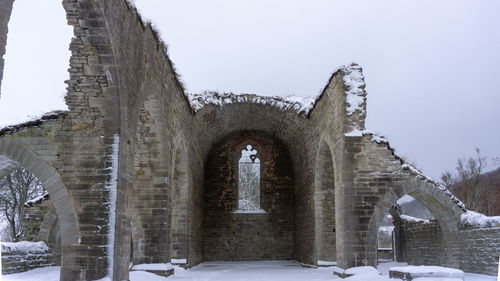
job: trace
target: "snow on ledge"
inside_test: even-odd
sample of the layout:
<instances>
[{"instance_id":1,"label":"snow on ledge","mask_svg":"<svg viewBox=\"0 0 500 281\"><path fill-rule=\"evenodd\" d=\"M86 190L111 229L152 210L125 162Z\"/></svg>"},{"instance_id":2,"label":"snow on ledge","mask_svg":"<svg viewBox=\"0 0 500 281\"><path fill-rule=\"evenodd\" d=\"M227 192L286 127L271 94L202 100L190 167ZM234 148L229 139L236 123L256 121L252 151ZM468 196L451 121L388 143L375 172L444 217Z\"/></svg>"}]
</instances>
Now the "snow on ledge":
<instances>
[{"instance_id":1,"label":"snow on ledge","mask_svg":"<svg viewBox=\"0 0 500 281\"><path fill-rule=\"evenodd\" d=\"M140 264L132 266L131 270L140 271L166 271L174 269L174 267L169 263L152 263L150 264Z\"/></svg>"},{"instance_id":2,"label":"snow on ledge","mask_svg":"<svg viewBox=\"0 0 500 281\"><path fill-rule=\"evenodd\" d=\"M403 220L411 222L415 222L419 223L420 222L426 224L428 224L432 222L428 219L424 219L411 216L407 215L400 215L400 218Z\"/></svg>"},{"instance_id":3,"label":"snow on ledge","mask_svg":"<svg viewBox=\"0 0 500 281\"><path fill-rule=\"evenodd\" d=\"M31 200L26 201L23 207L30 207L41 202L49 199L50 197L49 193L46 193L46 194L39 196Z\"/></svg>"},{"instance_id":4,"label":"snow on ledge","mask_svg":"<svg viewBox=\"0 0 500 281\"><path fill-rule=\"evenodd\" d=\"M336 266L337 264L337 262L335 261L328 261L318 260L317 263L318 266Z\"/></svg>"},{"instance_id":5,"label":"snow on ledge","mask_svg":"<svg viewBox=\"0 0 500 281\"><path fill-rule=\"evenodd\" d=\"M1 252L21 252L26 254L33 253L44 253L48 252L49 249L45 242L41 241L37 242L26 241L22 241L20 242L1 242Z\"/></svg>"},{"instance_id":6,"label":"snow on ledge","mask_svg":"<svg viewBox=\"0 0 500 281\"><path fill-rule=\"evenodd\" d=\"M235 209L234 214L266 214L267 212L265 210L261 209L258 209L254 210L236 210Z\"/></svg>"},{"instance_id":7,"label":"snow on ledge","mask_svg":"<svg viewBox=\"0 0 500 281\"><path fill-rule=\"evenodd\" d=\"M463 279L464 272L458 269L439 266L426 266L422 265L420 266L415 266L395 267L391 267L388 271L396 271L401 272L410 273L412 277L424 277L447 278L461 278Z\"/></svg>"},{"instance_id":8,"label":"snow on ledge","mask_svg":"<svg viewBox=\"0 0 500 281\"><path fill-rule=\"evenodd\" d=\"M343 134L347 137L357 137L370 136L371 141L375 142L379 144L388 144L389 142L385 137L372 132L369 130L360 130L357 128L353 128L350 132Z\"/></svg>"},{"instance_id":9,"label":"snow on ledge","mask_svg":"<svg viewBox=\"0 0 500 281\"><path fill-rule=\"evenodd\" d=\"M473 211L468 210L467 212L461 215L461 221L462 225L465 225L479 227L495 227L500 226L500 216L487 216L483 214Z\"/></svg>"},{"instance_id":10,"label":"snow on ledge","mask_svg":"<svg viewBox=\"0 0 500 281\"><path fill-rule=\"evenodd\" d=\"M219 93L212 91L206 91L200 94L196 94L190 93L186 94L192 108L196 112L203 108L204 106L209 105L223 106L228 104L251 103L274 106L281 110L293 110L300 114L308 115L314 106L318 98L317 96L311 97L302 97L290 96L286 97L276 96L260 96L252 94Z\"/></svg>"},{"instance_id":11,"label":"snow on ledge","mask_svg":"<svg viewBox=\"0 0 500 281\"><path fill-rule=\"evenodd\" d=\"M174 259L172 258L171 260L171 264L187 264L187 259Z\"/></svg>"}]
</instances>

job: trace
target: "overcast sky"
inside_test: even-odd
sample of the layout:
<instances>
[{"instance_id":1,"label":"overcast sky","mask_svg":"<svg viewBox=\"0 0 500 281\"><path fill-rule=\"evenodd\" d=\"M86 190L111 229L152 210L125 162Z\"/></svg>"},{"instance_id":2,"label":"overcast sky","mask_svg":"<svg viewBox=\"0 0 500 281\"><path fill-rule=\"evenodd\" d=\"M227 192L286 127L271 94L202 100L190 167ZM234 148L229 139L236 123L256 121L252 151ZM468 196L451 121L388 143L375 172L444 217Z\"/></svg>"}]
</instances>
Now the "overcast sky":
<instances>
[{"instance_id":1,"label":"overcast sky","mask_svg":"<svg viewBox=\"0 0 500 281\"><path fill-rule=\"evenodd\" d=\"M262 95L286 95L309 96L319 94L333 71L339 66L355 62L363 67L367 85L368 99L367 128L388 137L398 153L414 160L425 173L437 179L443 171L454 169L457 157L472 155L475 147L481 148L484 154L490 157L500 157L500 91L497 83L500 79L500 0L448 1L423 0L405 1L358 1L238 0L193 1L135 0L136 4L145 17L155 23L169 47L169 53L189 92L209 90L255 93ZM0 126L19 121L28 115L65 107L63 99L69 57L68 46L71 35L60 0L16 0L9 28L4 78L0 103Z\"/></svg>"}]
</instances>

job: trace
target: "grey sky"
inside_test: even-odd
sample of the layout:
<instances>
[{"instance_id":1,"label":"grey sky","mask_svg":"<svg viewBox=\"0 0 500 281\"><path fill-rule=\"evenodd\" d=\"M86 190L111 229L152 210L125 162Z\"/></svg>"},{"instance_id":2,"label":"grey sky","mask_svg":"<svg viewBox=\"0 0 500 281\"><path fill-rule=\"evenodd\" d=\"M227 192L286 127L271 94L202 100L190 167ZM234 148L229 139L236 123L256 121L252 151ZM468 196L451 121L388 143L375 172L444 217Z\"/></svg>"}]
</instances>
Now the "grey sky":
<instances>
[{"instance_id":1,"label":"grey sky","mask_svg":"<svg viewBox=\"0 0 500 281\"><path fill-rule=\"evenodd\" d=\"M444 169L453 169L457 158L464 155L472 155L474 147L479 147L487 156L500 156L500 92L497 82L500 78L500 1L387 1L357 1L239 0L193 1L135 0L136 4L146 18L150 19L157 25L169 47L169 53L190 93L208 90L243 92L265 95L292 95L307 96L319 94L331 74L338 66L357 61L363 68L367 83L368 101L367 129L386 135L399 153L416 161L426 174L437 179ZM68 58L67 52L71 29L65 25L65 16L59 1L16 0L11 20L6 57L6 66L0 102L0 127L13 113L20 114L22 107L30 112L65 107L58 102L65 91L63 81L67 78ZM17 106L9 100L26 93ZM44 101L49 101L49 105L43 108Z\"/></svg>"}]
</instances>

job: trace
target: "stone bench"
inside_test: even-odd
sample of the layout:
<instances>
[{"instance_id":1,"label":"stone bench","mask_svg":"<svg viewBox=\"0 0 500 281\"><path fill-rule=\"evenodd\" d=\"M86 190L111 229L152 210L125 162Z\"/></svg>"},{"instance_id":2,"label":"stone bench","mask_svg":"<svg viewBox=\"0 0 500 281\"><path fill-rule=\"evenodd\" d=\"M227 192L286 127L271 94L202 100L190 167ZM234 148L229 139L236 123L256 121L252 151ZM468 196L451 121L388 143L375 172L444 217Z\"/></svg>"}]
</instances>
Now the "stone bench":
<instances>
[{"instance_id":1,"label":"stone bench","mask_svg":"<svg viewBox=\"0 0 500 281\"><path fill-rule=\"evenodd\" d=\"M464 271L457 269L438 266L407 266L405 267L393 267L389 269L389 277L403 280L408 281L418 278L418 280L424 280L428 278L442 278L445 280L458 280L464 280Z\"/></svg>"},{"instance_id":2,"label":"stone bench","mask_svg":"<svg viewBox=\"0 0 500 281\"><path fill-rule=\"evenodd\" d=\"M130 268L130 271L143 271L155 274L164 277L168 277L174 274L174 268L171 264L167 263L153 263L151 264L141 264L135 265Z\"/></svg>"}]
</instances>

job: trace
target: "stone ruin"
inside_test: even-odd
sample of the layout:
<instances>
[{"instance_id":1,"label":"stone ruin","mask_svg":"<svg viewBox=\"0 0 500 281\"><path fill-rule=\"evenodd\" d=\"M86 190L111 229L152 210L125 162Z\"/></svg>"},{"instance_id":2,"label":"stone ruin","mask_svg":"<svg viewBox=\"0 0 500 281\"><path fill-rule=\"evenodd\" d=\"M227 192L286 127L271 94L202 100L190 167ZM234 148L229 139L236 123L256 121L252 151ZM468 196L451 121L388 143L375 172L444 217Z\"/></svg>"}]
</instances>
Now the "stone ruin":
<instances>
[{"instance_id":1,"label":"stone ruin","mask_svg":"<svg viewBox=\"0 0 500 281\"><path fill-rule=\"evenodd\" d=\"M45 241L60 254L61 280L93 280L109 276L114 280L128 280L129 263L169 263L172 259L192 266L204 261L219 260L259 260L286 259L312 265L331 260L344 269L361 265L376 265L378 261L377 232L389 211L394 219L396 260L417 264L432 264L458 268L471 272L496 274L500 241L500 228L463 223L462 217L468 212L462 203L442 186L423 175L396 155L386 140L365 130L366 98L364 79L361 68L354 64L336 69L318 98L298 99L222 93L186 94L167 53L166 48L151 24L144 22L133 6L124 0L63 0L68 22L75 32L70 45L71 55L66 100L69 111L50 113L37 120L0 129L0 177L19 165L29 169L41 182L50 195L53 207L44 212L35 239ZM250 144L260 161L259 212L239 212L238 163L242 152ZM405 194L413 196L431 211L435 219L427 223L402 220L396 201ZM4 55L9 18L13 0L0 2L0 57Z\"/></svg>"}]
</instances>

